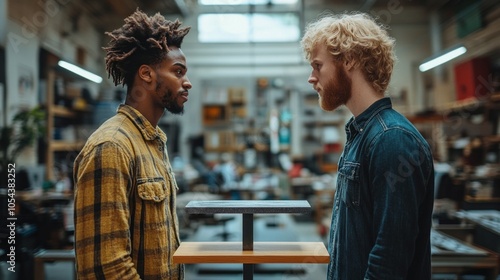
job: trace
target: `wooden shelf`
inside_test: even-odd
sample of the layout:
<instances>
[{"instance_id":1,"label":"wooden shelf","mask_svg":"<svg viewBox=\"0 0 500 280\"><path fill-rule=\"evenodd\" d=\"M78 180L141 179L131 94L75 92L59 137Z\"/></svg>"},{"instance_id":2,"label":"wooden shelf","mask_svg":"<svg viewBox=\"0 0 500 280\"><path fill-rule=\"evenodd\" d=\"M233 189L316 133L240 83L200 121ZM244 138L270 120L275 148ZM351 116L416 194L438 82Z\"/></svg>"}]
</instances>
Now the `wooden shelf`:
<instances>
[{"instance_id":1,"label":"wooden shelf","mask_svg":"<svg viewBox=\"0 0 500 280\"><path fill-rule=\"evenodd\" d=\"M57 105L52 105L54 106L50 106L49 110L51 110L52 116L56 117L73 118L77 117L81 114L90 112L89 108L77 109L69 109L63 106Z\"/></svg>"},{"instance_id":2,"label":"wooden shelf","mask_svg":"<svg viewBox=\"0 0 500 280\"><path fill-rule=\"evenodd\" d=\"M489 181L493 180L500 179L500 176L495 174L491 175L479 176L471 174L463 174L463 175L451 177L452 180L460 181L464 182L465 181Z\"/></svg>"},{"instance_id":3,"label":"wooden shelf","mask_svg":"<svg viewBox=\"0 0 500 280\"><path fill-rule=\"evenodd\" d=\"M182 242L180 246L174 254L173 259L174 263L237 263L250 264L273 263L329 263L329 255L323 243L321 242L254 242L254 246L253 250L242 250L242 242Z\"/></svg>"},{"instance_id":4,"label":"wooden shelf","mask_svg":"<svg viewBox=\"0 0 500 280\"><path fill-rule=\"evenodd\" d=\"M207 147L209 148L205 148L205 152L210 153L217 153L234 152L241 152L245 149L242 147Z\"/></svg>"},{"instance_id":5,"label":"wooden shelf","mask_svg":"<svg viewBox=\"0 0 500 280\"><path fill-rule=\"evenodd\" d=\"M413 116L407 116L408 120L413 124L426 123L441 122L445 120L445 115L443 114L436 114L438 113L430 115L424 116L415 115Z\"/></svg>"},{"instance_id":6,"label":"wooden shelf","mask_svg":"<svg viewBox=\"0 0 500 280\"><path fill-rule=\"evenodd\" d=\"M491 136L487 136L483 138L486 141L484 142L493 143L499 143L500 141L500 135L493 135Z\"/></svg>"},{"instance_id":7,"label":"wooden shelf","mask_svg":"<svg viewBox=\"0 0 500 280\"><path fill-rule=\"evenodd\" d=\"M304 126L313 127L318 127L337 126L342 125L344 124L342 120L306 120L308 121L304 121L303 124Z\"/></svg>"},{"instance_id":8,"label":"wooden shelf","mask_svg":"<svg viewBox=\"0 0 500 280\"><path fill-rule=\"evenodd\" d=\"M68 142L60 140L54 140L49 143L50 145L50 150L53 151L75 151L80 149L84 146L85 142Z\"/></svg>"},{"instance_id":9,"label":"wooden shelf","mask_svg":"<svg viewBox=\"0 0 500 280\"><path fill-rule=\"evenodd\" d=\"M55 105L51 107L50 110L52 110L53 116L58 117L74 118L76 115L76 113L62 106Z\"/></svg>"},{"instance_id":10,"label":"wooden shelf","mask_svg":"<svg viewBox=\"0 0 500 280\"><path fill-rule=\"evenodd\" d=\"M453 101L448 103L444 105L439 108L439 111L443 112L452 111L457 111L466 109L472 107L487 106L491 102L495 102L500 100L500 95L499 93L495 93L485 98L481 98L471 97L466 99Z\"/></svg>"},{"instance_id":11,"label":"wooden shelf","mask_svg":"<svg viewBox=\"0 0 500 280\"><path fill-rule=\"evenodd\" d=\"M466 202L473 203L500 203L500 197L494 197L490 198L484 197L486 198L480 198L468 196L466 196L465 199Z\"/></svg>"},{"instance_id":12,"label":"wooden shelf","mask_svg":"<svg viewBox=\"0 0 500 280\"><path fill-rule=\"evenodd\" d=\"M269 151L269 146L265 144L260 143L256 143L255 142L254 147L257 152L265 152Z\"/></svg>"},{"instance_id":13,"label":"wooden shelf","mask_svg":"<svg viewBox=\"0 0 500 280\"><path fill-rule=\"evenodd\" d=\"M470 97L472 98L462 99L464 100L458 100L448 104L444 109L447 110L460 110L466 108L470 106L476 106L480 103L482 102L482 101L474 97Z\"/></svg>"}]
</instances>

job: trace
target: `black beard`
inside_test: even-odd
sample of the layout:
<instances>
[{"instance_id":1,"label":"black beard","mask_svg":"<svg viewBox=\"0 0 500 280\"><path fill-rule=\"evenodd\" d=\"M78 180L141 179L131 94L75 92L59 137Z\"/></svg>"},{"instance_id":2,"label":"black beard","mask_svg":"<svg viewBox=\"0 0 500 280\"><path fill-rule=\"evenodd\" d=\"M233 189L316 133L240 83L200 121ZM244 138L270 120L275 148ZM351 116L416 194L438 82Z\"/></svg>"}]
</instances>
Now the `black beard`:
<instances>
[{"instance_id":1,"label":"black beard","mask_svg":"<svg viewBox=\"0 0 500 280\"><path fill-rule=\"evenodd\" d=\"M173 114L182 115L184 112L184 107L179 105L171 99L168 99L167 96L165 96L162 101L163 104L165 109L169 112ZM169 96L172 97L171 93L169 93Z\"/></svg>"},{"instance_id":2,"label":"black beard","mask_svg":"<svg viewBox=\"0 0 500 280\"><path fill-rule=\"evenodd\" d=\"M166 94L162 96L162 104L165 109L169 112L173 114L182 115L184 112L184 107L178 105L175 99L176 95L175 96L173 92L169 90ZM157 94L160 91L161 87L159 82L157 82L156 89Z\"/></svg>"}]
</instances>

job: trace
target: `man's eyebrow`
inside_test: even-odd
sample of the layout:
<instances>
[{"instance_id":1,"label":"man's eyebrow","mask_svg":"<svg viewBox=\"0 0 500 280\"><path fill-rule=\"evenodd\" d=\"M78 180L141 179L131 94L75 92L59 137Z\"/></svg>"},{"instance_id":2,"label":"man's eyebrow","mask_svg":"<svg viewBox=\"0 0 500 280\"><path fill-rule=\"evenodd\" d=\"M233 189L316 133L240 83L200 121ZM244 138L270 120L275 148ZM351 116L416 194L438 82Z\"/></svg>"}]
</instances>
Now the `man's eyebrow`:
<instances>
[{"instance_id":1,"label":"man's eyebrow","mask_svg":"<svg viewBox=\"0 0 500 280\"><path fill-rule=\"evenodd\" d=\"M184 69L185 71L187 68L188 67L184 64L180 62L177 62L173 64L173 66L180 67Z\"/></svg>"},{"instance_id":2,"label":"man's eyebrow","mask_svg":"<svg viewBox=\"0 0 500 280\"><path fill-rule=\"evenodd\" d=\"M311 60L310 62L311 66L313 64L319 63L319 60L315 59Z\"/></svg>"}]
</instances>

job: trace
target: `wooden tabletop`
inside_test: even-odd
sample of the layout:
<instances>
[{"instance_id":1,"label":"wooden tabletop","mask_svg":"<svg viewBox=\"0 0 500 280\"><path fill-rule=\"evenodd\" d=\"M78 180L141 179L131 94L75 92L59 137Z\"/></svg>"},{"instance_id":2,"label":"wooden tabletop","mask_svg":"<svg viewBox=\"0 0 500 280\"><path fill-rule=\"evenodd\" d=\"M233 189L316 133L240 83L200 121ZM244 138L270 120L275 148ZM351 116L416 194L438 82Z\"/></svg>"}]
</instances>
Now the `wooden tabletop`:
<instances>
[{"instance_id":1,"label":"wooden tabletop","mask_svg":"<svg viewBox=\"0 0 500 280\"><path fill-rule=\"evenodd\" d=\"M187 204L185 209L187 214L206 214L227 213L236 214L238 213L243 214L266 213L307 213L311 211L311 207L307 200L212 200L210 201L191 201Z\"/></svg>"},{"instance_id":2,"label":"wooden tabletop","mask_svg":"<svg viewBox=\"0 0 500 280\"><path fill-rule=\"evenodd\" d=\"M242 250L242 242L182 242L180 246L174 254L173 259L174 263L183 263L187 264L198 263L237 263L248 264L271 263L329 263L329 255L323 242L255 242L253 250L249 251Z\"/></svg>"}]
</instances>

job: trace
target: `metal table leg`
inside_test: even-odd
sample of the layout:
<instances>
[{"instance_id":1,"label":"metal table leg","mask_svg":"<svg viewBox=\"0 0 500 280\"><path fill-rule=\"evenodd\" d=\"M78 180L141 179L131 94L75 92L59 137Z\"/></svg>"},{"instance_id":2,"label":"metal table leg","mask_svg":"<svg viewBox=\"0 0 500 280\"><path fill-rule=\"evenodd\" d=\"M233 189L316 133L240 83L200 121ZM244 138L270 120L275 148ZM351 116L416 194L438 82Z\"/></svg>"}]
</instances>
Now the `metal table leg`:
<instances>
[{"instance_id":1,"label":"metal table leg","mask_svg":"<svg viewBox=\"0 0 500 280\"><path fill-rule=\"evenodd\" d=\"M243 237L243 250L253 250L253 214L243 214L243 229L242 233ZM243 279L246 280L253 280L254 268L254 264L243 264Z\"/></svg>"}]
</instances>

